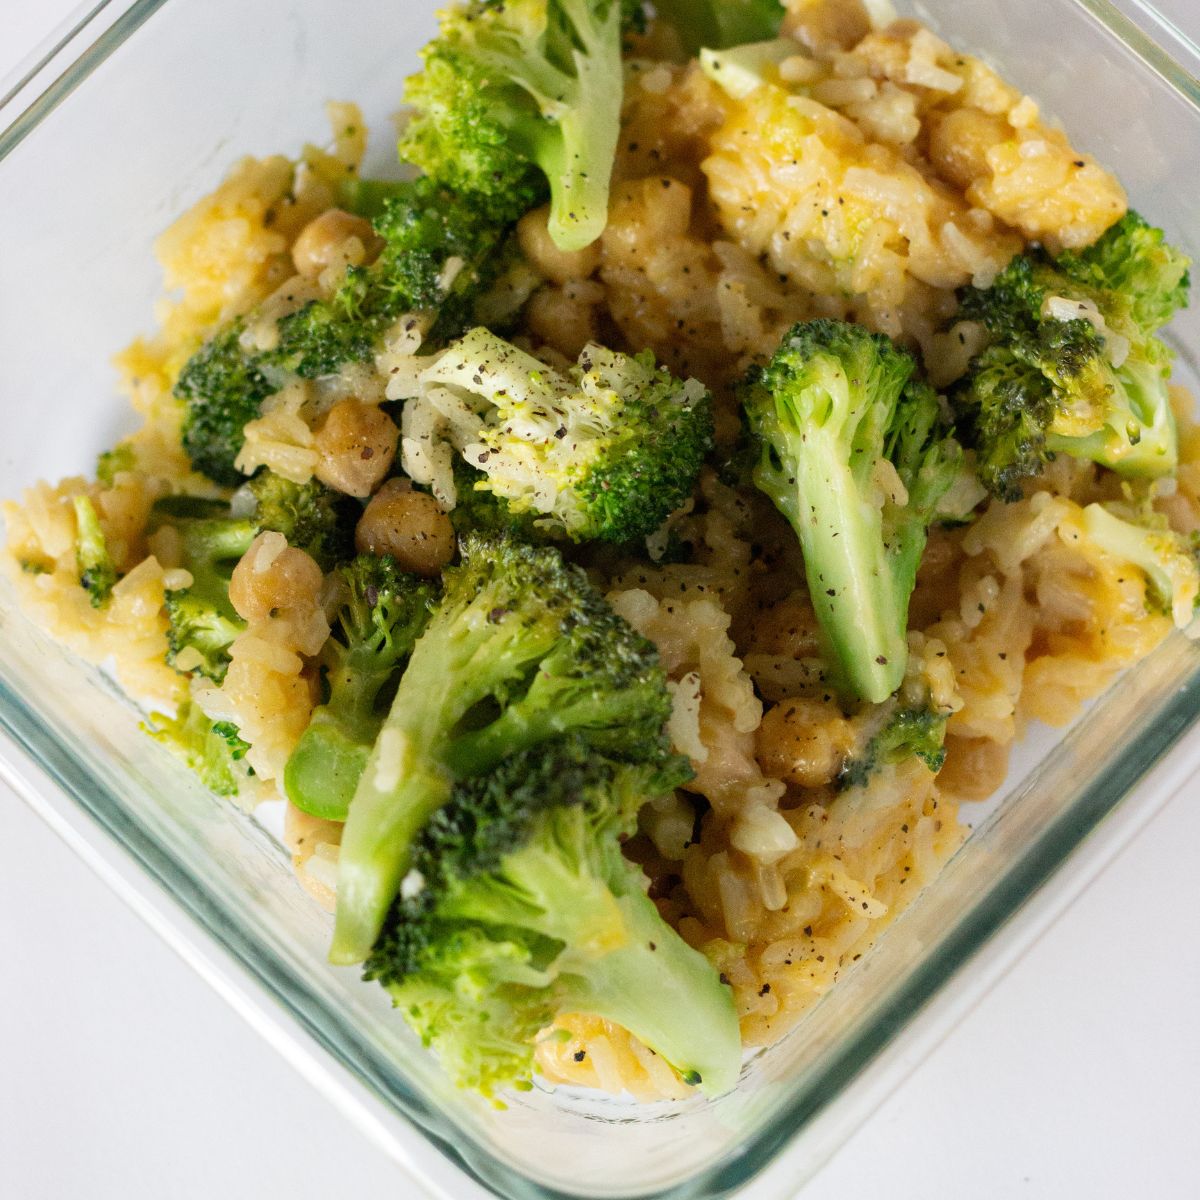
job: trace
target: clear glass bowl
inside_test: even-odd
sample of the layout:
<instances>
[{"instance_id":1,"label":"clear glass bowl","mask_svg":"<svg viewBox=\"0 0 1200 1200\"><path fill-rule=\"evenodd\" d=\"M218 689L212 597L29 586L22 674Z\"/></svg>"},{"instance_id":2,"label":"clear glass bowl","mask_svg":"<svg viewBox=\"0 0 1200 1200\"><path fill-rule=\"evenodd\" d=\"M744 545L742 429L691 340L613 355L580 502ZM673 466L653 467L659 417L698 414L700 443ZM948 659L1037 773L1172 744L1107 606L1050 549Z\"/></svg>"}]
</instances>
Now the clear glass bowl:
<instances>
[{"instance_id":1,"label":"clear glass bowl","mask_svg":"<svg viewBox=\"0 0 1200 1200\"><path fill-rule=\"evenodd\" d=\"M1200 652L1180 634L1126 676L1065 736L1034 731L1003 797L978 813L973 834L942 875L787 1039L749 1062L738 1091L716 1102L641 1108L568 1092L533 1092L502 1112L448 1086L376 988L324 964L329 922L294 884L285 852L261 825L209 795L137 727L137 716L100 673L84 668L30 627L0 594L0 768L14 786L285 1053L406 1166L420 1187L443 1197L723 1197L750 1185L760 1198L790 1195L906 1067L1081 884L1115 840L1146 820L1199 761ZM0 450L0 493L9 496L31 481L85 470L132 418L113 396L108 356L151 322L159 281L150 243L172 217L213 186L236 155L294 149L324 131L323 99L357 99L374 125L374 166L393 155L386 115L433 24L434 0L360 0L352 6L305 0L248 6L238 0L109 0L60 35L5 92L0 107L0 396L5 434ZM1200 154L1200 85L1182 64L1196 51L1148 6L1124 6L1171 54L1103 0L949 0L932 5L932 24L955 43L990 59L1069 128L1075 141L1117 170L1134 200L1199 260L1200 228L1192 175ZM1175 322L1180 378L1199 383L1200 312ZM1009 921L1041 889L1032 917ZM1104 819L1139 785L1117 820ZM1082 842L1104 820L1108 836ZM1070 870L1043 886L1070 855Z\"/></svg>"}]
</instances>

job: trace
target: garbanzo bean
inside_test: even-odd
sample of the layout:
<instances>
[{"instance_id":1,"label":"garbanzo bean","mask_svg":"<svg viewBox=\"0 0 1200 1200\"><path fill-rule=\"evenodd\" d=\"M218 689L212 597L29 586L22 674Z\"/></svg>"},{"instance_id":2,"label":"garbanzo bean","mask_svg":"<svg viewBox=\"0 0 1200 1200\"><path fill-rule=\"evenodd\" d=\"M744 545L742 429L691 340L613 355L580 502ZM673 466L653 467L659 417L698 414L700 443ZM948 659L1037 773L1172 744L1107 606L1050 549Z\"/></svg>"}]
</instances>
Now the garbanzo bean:
<instances>
[{"instance_id":1,"label":"garbanzo bean","mask_svg":"<svg viewBox=\"0 0 1200 1200\"><path fill-rule=\"evenodd\" d=\"M314 436L314 445L320 457L315 472L317 478L331 488L361 499L368 497L389 472L396 451L400 432L391 418L378 407L351 398L339 402L330 411Z\"/></svg>"},{"instance_id":2,"label":"garbanzo bean","mask_svg":"<svg viewBox=\"0 0 1200 1200\"><path fill-rule=\"evenodd\" d=\"M318 565L306 552L288 545L282 534L268 531L259 534L234 569L229 586L229 600L242 619L253 622L313 609L317 606L324 576Z\"/></svg>"},{"instance_id":3,"label":"garbanzo bean","mask_svg":"<svg viewBox=\"0 0 1200 1200\"><path fill-rule=\"evenodd\" d=\"M820 787L833 781L854 744L853 727L832 702L800 698L782 700L766 713L756 735L756 750L759 763L765 774L804 787Z\"/></svg>"},{"instance_id":4,"label":"garbanzo bean","mask_svg":"<svg viewBox=\"0 0 1200 1200\"><path fill-rule=\"evenodd\" d=\"M551 239L547 226L549 208L544 206L526 214L518 223L517 230L519 245L524 256L533 267L555 283L561 284L573 279L585 279L599 266L600 257L599 241L594 242L580 250L571 252L561 250Z\"/></svg>"},{"instance_id":5,"label":"garbanzo bean","mask_svg":"<svg viewBox=\"0 0 1200 1200\"><path fill-rule=\"evenodd\" d=\"M358 265L377 256L381 240L376 236L370 223L364 219L339 209L328 210L312 220L302 229L292 247L292 258L297 272L308 279L316 278L328 267L336 265ZM350 242L351 238L356 239L357 245Z\"/></svg>"},{"instance_id":6,"label":"garbanzo bean","mask_svg":"<svg viewBox=\"0 0 1200 1200\"><path fill-rule=\"evenodd\" d=\"M430 495L413 490L408 480L393 479L388 481L370 501L356 527L355 541L358 552L393 556L404 570L427 576L436 576L453 556L456 545L454 530L449 518Z\"/></svg>"}]
</instances>

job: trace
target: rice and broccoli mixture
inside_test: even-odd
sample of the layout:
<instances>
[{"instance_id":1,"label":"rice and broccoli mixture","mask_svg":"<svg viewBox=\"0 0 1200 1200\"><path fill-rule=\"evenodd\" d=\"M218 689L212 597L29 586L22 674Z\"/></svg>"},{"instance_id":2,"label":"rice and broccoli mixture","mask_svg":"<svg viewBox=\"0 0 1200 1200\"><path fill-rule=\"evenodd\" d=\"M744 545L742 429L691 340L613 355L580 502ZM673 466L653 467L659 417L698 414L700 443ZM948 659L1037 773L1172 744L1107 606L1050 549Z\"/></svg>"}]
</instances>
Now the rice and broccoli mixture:
<instances>
[{"instance_id":1,"label":"rice and broccoli mixture","mask_svg":"<svg viewBox=\"0 0 1200 1200\"><path fill-rule=\"evenodd\" d=\"M331 104L334 138L293 158L247 159L157 241L166 287L157 334L134 342L117 361L143 428L100 457L95 478L36 484L5 508L8 568L28 614L85 658L110 666L148 714L146 730L240 806L283 797L298 881L335 914L331 959L376 979L457 1081L488 1094L541 1077L649 1098L721 1093L736 1082L743 1049L776 1041L857 959L962 841L958 804L992 794L1028 721L1060 725L1192 616L1199 586L1200 431L1158 333L1187 298L1187 260L1131 210L1118 180L980 60L856 0L657 0L462 0L449 7L405 94L400 157L421 172L403 183L360 178L366 126L353 104Z\"/></svg>"}]
</instances>

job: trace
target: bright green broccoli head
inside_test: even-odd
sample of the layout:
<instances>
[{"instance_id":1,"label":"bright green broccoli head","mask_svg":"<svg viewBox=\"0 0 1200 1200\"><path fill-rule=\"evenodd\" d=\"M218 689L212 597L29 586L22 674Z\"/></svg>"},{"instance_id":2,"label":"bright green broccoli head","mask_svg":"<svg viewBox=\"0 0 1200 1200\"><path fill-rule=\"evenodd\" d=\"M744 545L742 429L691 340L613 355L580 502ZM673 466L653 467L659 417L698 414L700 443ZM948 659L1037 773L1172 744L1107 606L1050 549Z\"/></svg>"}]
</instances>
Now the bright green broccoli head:
<instances>
[{"instance_id":1,"label":"bright green broccoli head","mask_svg":"<svg viewBox=\"0 0 1200 1200\"><path fill-rule=\"evenodd\" d=\"M362 509L353 501L314 479L304 484L298 484L264 468L246 486L246 492L253 502L252 518L260 530L270 530L283 534L291 546L301 549L313 557L323 570L328 570L338 562L354 556L353 537L355 523Z\"/></svg>"},{"instance_id":2,"label":"bright green broccoli head","mask_svg":"<svg viewBox=\"0 0 1200 1200\"><path fill-rule=\"evenodd\" d=\"M1190 260L1167 243L1163 231L1148 224L1141 216L1131 210L1094 245L1082 251L1067 251L1055 261L1059 269L1077 284L1105 293L1113 314L1110 324L1132 338L1136 332L1144 336L1155 332L1169 322L1176 313L1188 304Z\"/></svg>"},{"instance_id":3,"label":"bright green broccoli head","mask_svg":"<svg viewBox=\"0 0 1200 1200\"><path fill-rule=\"evenodd\" d=\"M640 6L617 0L460 0L441 12L439 36L422 51L423 70L408 81L404 97L415 113L399 143L400 156L456 191L470 194L499 222L513 221L549 194L551 203L549 230L557 245L568 250L583 248L602 233L607 217L609 183L618 135L623 88L621 33L639 14Z\"/></svg>"},{"instance_id":4,"label":"bright green broccoli head","mask_svg":"<svg viewBox=\"0 0 1200 1200\"><path fill-rule=\"evenodd\" d=\"M315 710L309 724L289 759L284 773L284 787L290 801L302 810L325 819L344 820L402 670L436 603L440 587L434 582L401 571L393 558L361 555L337 569L333 579L338 591L338 606L332 622L334 632L320 655L329 698Z\"/></svg>"},{"instance_id":5,"label":"bright green broccoli head","mask_svg":"<svg viewBox=\"0 0 1200 1200\"><path fill-rule=\"evenodd\" d=\"M445 573L443 597L415 645L350 807L339 865L337 924L332 959L343 964L361 961L369 952L409 862L412 842L431 815L447 802L456 780L485 773L513 754L575 733L597 752L630 763L661 762L667 753L663 730L670 711L670 696L654 648L614 613L580 570L565 563L555 549L472 535L462 540L462 562Z\"/></svg>"},{"instance_id":6,"label":"bright green broccoli head","mask_svg":"<svg viewBox=\"0 0 1200 1200\"><path fill-rule=\"evenodd\" d=\"M1131 212L1091 247L1054 258L1037 249L1014 259L988 289L967 289L961 296L961 316L984 324L992 342L975 360L954 394L970 444L977 450L981 478L993 493L1006 499L1019 498L1023 480L1039 473L1046 460L1057 452L1092 461L1128 476L1152 477L1172 472L1177 462L1176 434L1166 386L1171 354L1153 335L1186 300L1187 260L1164 243L1162 233Z\"/></svg>"},{"instance_id":7,"label":"bright green broccoli head","mask_svg":"<svg viewBox=\"0 0 1200 1200\"><path fill-rule=\"evenodd\" d=\"M244 478L234 464L245 441L244 426L259 417L263 400L275 390L251 353L243 349L240 339L245 327L243 321L236 321L207 341L186 363L175 386L175 394L185 405L182 436L184 448L196 470L225 486L237 486Z\"/></svg>"},{"instance_id":8,"label":"bright green broccoli head","mask_svg":"<svg viewBox=\"0 0 1200 1200\"><path fill-rule=\"evenodd\" d=\"M743 406L760 451L754 481L791 523L801 543L809 592L836 671L848 693L876 703L890 695L902 680L907 659L906 628L908 604L930 523L936 518L941 500L960 475L962 454L943 421L936 393L913 380L914 361L887 338L846 322L820 320L794 326L766 366L752 371L742 389Z\"/></svg>"},{"instance_id":9,"label":"bright green broccoli head","mask_svg":"<svg viewBox=\"0 0 1200 1200\"><path fill-rule=\"evenodd\" d=\"M741 1045L731 997L710 963L680 940L647 898L642 872L621 855L620 840L633 829L640 804L688 774L657 765L632 766L603 760L581 738L570 738L510 757L493 772L459 782L449 804L430 819L415 849L412 869L367 965L366 974L387 984L398 1007L462 1085L490 1094L499 1087L529 1085L535 1037L561 1012L588 1011L620 1023L709 1095L725 1091L736 1079Z\"/></svg>"},{"instance_id":10,"label":"bright green broccoli head","mask_svg":"<svg viewBox=\"0 0 1200 1200\"><path fill-rule=\"evenodd\" d=\"M436 406L429 391L448 388L462 401L467 415L447 430L447 436L470 465L483 474L473 485L502 499L515 517L529 516L548 533L560 531L572 539L628 543L647 536L690 496L713 437L710 398L700 382L677 380L648 353L630 357L591 343L568 374L557 370L480 327L452 345L420 378L424 395L414 403Z\"/></svg>"},{"instance_id":11,"label":"bright green broccoli head","mask_svg":"<svg viewBox=\"0 0 1200 1200\"><path fill-rule=\"evenodd\" d=\"M227 503L174 495L155 503L151 516L151 530L171 526L179 540L182 567L193 576L189 587L167 592L169 662L182 672L197 672L220 684L229 663L228 647L246 626L229 601L228 592L233 570L259 531L259 525L254 519L233 517Z\"/></svg>"},{"instance_id":12,"label":"bright green broccoli head","mask_svg":"<svg viewBox=\"0 0 1200 1200\"><path fill-rule=\"evenodd\" d=\"M79 572L80 584L88 594L92 607L102 608L108 601L118 577L95 506L87 496L76 496L73 501L76 520L76 559Z\"/></svg>"},{"instance_id":13,"label":"bright green broccoli head","mask_svg":"<svg viewBox=\"0 0 1200 1200\"><path fill-rule=\"evenodd\" d=\"M249 747L240 737L238 729L229 722L212 722L190 698L182 703L175 717L154 714L149 722L143 726L147 733L168 748L199 776L203 784L217 795L236 796L243 780L254 772L243 760Z\"/></svg>"}]
</instances>

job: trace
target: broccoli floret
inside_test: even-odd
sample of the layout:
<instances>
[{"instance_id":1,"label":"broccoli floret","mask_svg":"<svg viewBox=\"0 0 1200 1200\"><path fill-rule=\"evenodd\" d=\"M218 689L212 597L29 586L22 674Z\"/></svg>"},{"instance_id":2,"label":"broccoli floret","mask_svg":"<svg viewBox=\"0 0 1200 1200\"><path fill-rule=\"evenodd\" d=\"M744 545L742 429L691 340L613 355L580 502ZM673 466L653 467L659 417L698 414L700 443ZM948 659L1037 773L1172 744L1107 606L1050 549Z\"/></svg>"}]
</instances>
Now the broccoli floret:
<instances>
[{"instance_id":1,"label":"broccoli floret","mask_svg":"<svg viewBox=\"0 0 1200 1200\"><path fill-rule=\"evenodd\" d=\"M883 766L897 764L911 757L919 758L933 773L940 771L945 759L944 741L948 714L940 713L931 707L917 707L897 706L860 752L856 753L844 763L837 777L838 788L863 787L875 772Z\"/></svg>"},{"instance_id":2,"label":"broccoli floret","mask_svg":"<svg viewBox=\"0 0 1200 1200\"><path fill-rule=\"evenodd\" d=\"M535 1037L561 1012L588 1012L613 1020L637 1036L692 1084L715 1096L735 1084L740 1062L740 1038L731 994L712 965L665 923L646 893L643 872L621 855L620 841L635 829L637 807L687 775L687 767L673 779L660 766L628 765L598 757L583 739L572 739L515 755L493 772L457 784L451 802L433 817L418 841L405 893L396 902L365 969L367 977L381 979L414 1029L432 1046L458 1083L490 1095L497 1087L530 1085Z\"/></svg>"},{"instance_id":3,"label":"broccoli floret","mask_svg":"<svg viewBox=\"0 0 1200 1200\"><path fill-rule=\"evenodd\" d=\"M235 796L239 793L240 780L253 773L252 769L242 762L249 746L240 736L237 727L229 722L212 722L193 700L185 700L174 718L155 713L142 728L152 737L166 746L186 763L213 793L223 796Z\"/></svg>"},{"instance_id":4,"label":"broccoli floret","mask_svg":"<svg viewBox=\"0 0 1200 1200\"><path fill-rule=\"evenodd\" d=\"M820 320L794 326L766 367L753 369L742 388L743 406L761 449L753 480L791 523L801 544L811 600L843 685L855 697L882 702L900 685L907 660L906 627L908 606L929 525L936 517L941 500L958 477L963 454L942 421L938 398L927 385L911 381L914 361L887 338L843 322Z\"/></svg>"},{"instance_id":5,"label":"broccoli floret","mask_svg":"<svg viewBox=\"0 0 1200 1200\"><path fill-rule=\"evenodd\" d=\"M124 442L98 456L96 471L98 481L107 487L113 486L117 473L135 471L137 463L136 454L132 443Z\"/></svg>"},{"instance_id":6,"label":"broccoli floret","mask_svg":"<svg viewBox=\"0 0 1200 1200\"><path fill-rule=\"evenodd\" d=\"M432 814L449 800L455 780L489 771L504 759L531 746L576 731L599 753L635 762L656 761L665 754L664 725L670 713L670 699L654 647L617 616L578 568L570 567L552 547L533 547L508 539L470 535L461 542L461 564L445 572L443 598L415 646L350 807L340 851L333 963L360 963L369 952L410 862L411 843Z\"/></svg>"},{"instance_id":7,"label":"broccoli floret","mask_svg":"<svg viewBox=\"0 0 1200 1200\"><path fill-rule=\"evenodd\" d=\"M693 57L703 48L720 50L748 43L762 42L777 37L785 10L781 0L653 0L656 14L675 29L687 54Z\"/></svg>"},{"instance_id":8,"label":"broccoli floret","mask_svg":"<svg viewBox=\"0 0 1200 1200\"><path fill-rule=\"evenodd\" d=\"M456 503L449 516L456 533L460 538L472 532L488 534L504 534L520 540L536 543L551 541L550 531L541 529L537 525L538 515L535 511L517 513L487 485L487 477L484 472L471 466L463 458L455 458L453 469Z\"/></svg>"},{"instance_id":9,"label":"broccoli floret","mask_svg":"<svg viewBox=\"0 0 1200 1200\"><path fill-rule=\"evenodd\" d=\"M373 223L385 246L373 264L349 268L330 298L311 301L277 321L275 345L268 350L247 349L240 340L250 318L239 318L213 336L184 366L174 392L185 404L183 443L194 467L218 483L233 487L244 480L234 464L244 442L244 426L259 416L263 400L281 387L291 373L312 379L336 373L346 362L369 362L385 332L407 312L417 314L430 344L442 344L473 321L476 299L491 298L502 274L515 270L516 251L510 247L508 226L492 221L470 198L454 194L429 178L393 185ZM529 291L513 300L519 308Z\"/></svg>"},{"instance_id":10,"label":"broccoli floret","mask_svg":"<svg viewBox=\"0 0 1200 1200\"><path fill-rule=\"evenodd\" d=\"M690 496L713 437L710 397L698 380L678 381L647 352L630 357L594 344L585 347L576 366L565 375L481 327L454 343L421 378L422 389L451 388L476 415L475 425L460 420L449 433L470 465L484 473L474 486L502 498L515 515L536 514L543 526L559 529L574 540L600 540L627 544L652 532Z\"/></svg>"},{"instance_id":11,"label":"broccoli floret","mask_svg":"<svg viewBox=\"0 0 1200 1200\"><path fill-rule=\"evenodd\" d=\"M1147 505L1139 511L1127 505L1091 503L1083 509L1083 527L1088 537L1106 552L1139 568L1146 578L1148 600L1172 619L1178 628L1185 628L1192 622L1200 597L1200 564L1195 541L1173 531L1165 519Z\"/></svg>"},{"instance_id":12,"label":"broccoli floret","mask_svg":"<svg viewBox=\"0 0 1200 1200\"><path fill-rule=\"evenodd\" d=\"M98 609L107 603L118 576L106 543L106 539L93 503L87 496L76 496L73 500L77 528L76 545L76 558L79 574L80 584L88 594L92 606Z\"/></svg>"},{"instance_id":13,"label":"broccoli floret","mask_svg":"<svg viewBox=\"0 0 1200 1200\"><path fill-rule=\"evenodd\" d=\"M336 571L341 600L334 620L334 632L321 652L329 698L318 708L287 763L283 781L289 800L302 810L326 819L343 821L381 726L393 685L428 619L439 590L436 583L402 572L392 558L362 554Z\"/></svg>"},{"instance_id":14,"label":"broccoli floret","mask_svg":"<svg viewBox=\"0 0 1200 1200\"><path fill-rule=\"evenodd\" d=\"M168 662L182 672L197 672L219 684L223 679L229 662L228 647L245 628L245 622L236 614L227 593L234 568L260 530L257 521L247 517L232 517L228 504L189 497L167 497L155 503L150 524L156 529L168 524L176 531L180 542L182 565L192 576L193 581L187 588L170 591L165 595L168 620Z\"/></svg>"},{"instance_id":15,"label":"broccoli floret","mask_svg":"<svg viewBox=\"0 0 1200 1200\"><path fill-rule=\"evenodd\" d=\"M641 6L608 0L460 0L441 11L439 36L422 51L423 71L408 80L404 99L416 111L399 143L400 156L456 190L470 194L500 222L512 221L550 195L549 233L558 246L571 252L590 244L603 231L607 218L609 185L618 137L623 88L622 28L636 21Z\"/></svg>"},{"instance_id":16,"label":"broccoli floret","mask_svg":"<svg viewBox=\"0 0 1200 1200\"><path fill-rule=\"evenodd\" d=\"M982 322L992 340L955 391L954 400L963 415L968 441L977 450L980 477L991 492L1005 499L1020 498L1022 481L1037 474L1056 452L1095 462L1128 477L1154 477L1170 473L1177 464L1177 438L1167 390L1171 353L1153 334L1187 301L1188 260L1165 243L1162 233L1131 211L1089 248L1052 258L1038 248L1014 259L987 290L967 288L961 296L961 317Z\"/></svg>"},{"instance_id":17,"label":"broccoli floret","mask_svg":"<svg viewBox=\"0 0 1200 1200\"><path fill-rule=\"evenodd\" d=\"M483 215L469 197L455 194L428 177L397 185L392 194L384 198L373 224L385 247L372 265L350 268L330 299L313 301L278 322L279 345L261 356L260 362L310 378L333 374L346 362L370 360L380 336L403 314L419 310L436 316L427 336L436 344L458 333L470 321L475 296L494 281L508 227Z\"/></svg>"},{"instance_id":18,"label":"broccoli floret","mask_svg":"<svg viewBox=\"0 0 1200 1200\"><path fill-rule=\"evenodd\" d=\"M184 366L173 391L185 406L182 434L183 446L196 470L223 486L235 486L244 480L234 463L245 441L244 426L258 418L263 400L275 390L250 353L243 349L240 339L245 327L244 321L238 320L216 334L195 353Z\"/></svg>"},{"instance_id":19,"label":"broccoli floret","mask_svg":"<svg viewBox=\"0 0 1200 1200\"><path fill-rule=\"evenodd\" d=\"M294 483L268 470L261 470L245 487L254 504L252 515L259 529L279 532L285 536L289 544L310 554L324 571L354 555L353 537L355 524L363 509L355 501L325 486L315 479L303 484Z\"/></svg>"}]
</instances>

